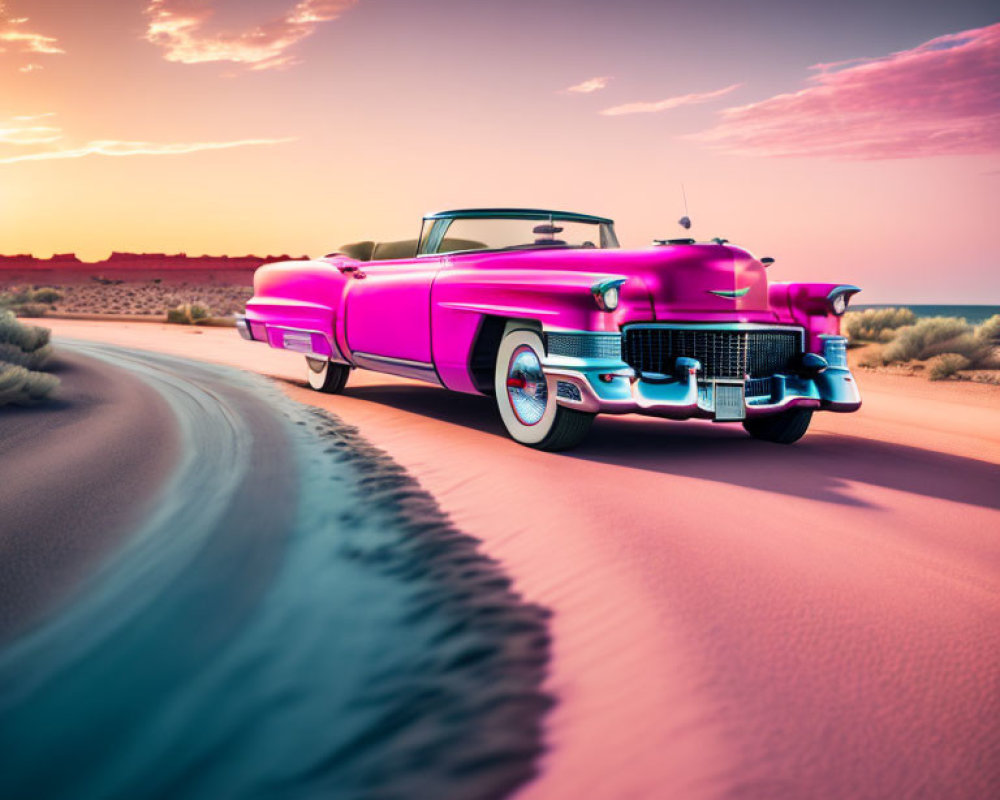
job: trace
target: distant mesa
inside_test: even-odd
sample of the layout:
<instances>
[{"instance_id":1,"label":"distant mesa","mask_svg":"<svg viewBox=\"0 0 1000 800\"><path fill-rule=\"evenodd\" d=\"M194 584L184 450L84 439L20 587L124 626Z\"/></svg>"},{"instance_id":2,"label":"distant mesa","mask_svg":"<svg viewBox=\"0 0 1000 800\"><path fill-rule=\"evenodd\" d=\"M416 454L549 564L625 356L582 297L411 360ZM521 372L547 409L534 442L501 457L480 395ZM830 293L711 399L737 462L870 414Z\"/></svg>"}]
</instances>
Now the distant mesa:
<instances>
[{"instance_id":1,"label":"distant mesa","mask_svg":"<svg viewBox=\"0 0 1000 800\"><path fill-rule=\"evenodd\" d=\"M174 270L178 269L209 270L218 266L227 270L240 269L254 269L261 264L285 260L307 260L308 256L293 257L287 254L260 256L249 254L244 256L212 255L189 256L185 253L168 254L164 253L136 253L113 251L107 259L91 262L82 261L75 253L55 254L49 258L39 258L29 254L0 255L0 269L63 269L76 267L86 269L106 267L127 268L132 265L143 270L155 269Z\"/></svg>"},{"instance_id":2,"label":"distant mesa","mask_svg":"<svg viewBox=\"0 0 1000 800\"><path fill-rule=\"evenodd\" d=\"M39 258L29 254L0 255L0 286L24 283L34 285L65 286L87 284L94 280L105 285L154 281L175 284L251 285L254 271L262 264L285 260L306 260L309 256L291 257L287 254L260 256L250 254L243 256L189 256L185 253L135 253L114 251L107 259L91 262L81 261L75 253L56 254L49 258Z\"/></svg>"}]
</instances>

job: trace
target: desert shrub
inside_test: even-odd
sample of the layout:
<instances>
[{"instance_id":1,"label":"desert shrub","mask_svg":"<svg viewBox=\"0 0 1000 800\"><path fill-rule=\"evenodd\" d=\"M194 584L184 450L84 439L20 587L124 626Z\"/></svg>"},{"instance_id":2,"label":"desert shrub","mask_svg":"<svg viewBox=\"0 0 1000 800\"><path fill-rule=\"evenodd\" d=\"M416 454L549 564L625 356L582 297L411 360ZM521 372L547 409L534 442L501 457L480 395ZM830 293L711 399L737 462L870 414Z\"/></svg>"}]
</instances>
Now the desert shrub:
<instances>
[{"instance_id":1,"label":"desert shrub","mask_svg":"<svg viewBox=\"0 0 1000 800\"><path fill-rule=\"evenodd\" d=\"M992 351L992 346L978 338L972 333L964 333L952 339L927 345L924 349L921 358L925 359L948 353L961 355L967 358L974 366L984 366L989 362Z\"/></svg>"},{"instance_id":2,"label":"desert shrub","mask_svg":"<svg viewBox=\"0 0 1000 800\"><path fill-rule=\"evenodd\" d=\"M961 370L969 368L972 364L969 358L963 355L956 353L943 353L931 359L928 375L929 379L933 381L942 380L952 376Z\"/></svg>"},{"instance_id":3,"label":"desert shrub","mask_svg":"<svg viewBox=\"0 0 1000 800\"><path fill-rule=\"evenodd\" d=\"M9 311L0 310L0 406L8 404L27 405L41 400L59 385L58 378L34 370L46 363L52 352L49 344L50 330L23 324Z\"/></svg>"},{"instance_id":4,"label":"desert shrub","mask_svg":"<svg viewBox=\"0 0 1000 800\"><path fill-rule=\"evenodd\" d=\"M34 303L40 303L50 305L62 299L63 295L59 291L54 288L48 287L42 287L31 292L30 301Z\"/></svg>"},{"instance_id":5,"label":"desert shrub","mask_svg":"<svg viewBox=\"0 0 1000 800\"><path fill-rule=\"evenodd\" d=\"M28 405L36 403L42 400L58 386L59 382L58 378L42 372L31 371L21 366L13 365L6 365L0 362L0 406L7 405Z\"/></svg>"},{"instance_id":6,"label":"desert shrub","mask_svg":"<svg viewBox=\"0 0 1000 800\"><path fill-rule=\"evenodd\" d=\"M209 309L204 305L197 303L185 303L167 311L167 322L178 324L196 324L209 318Z\"/></svg>"},{"instance_id":7,"label":"desert shrub","mask_svg":"<svg viewBox=\"0 0 1000 800\"><path fill-rule=\"evenodd\" d=\"M14 307L18 316L28 318L36 318L44 316L49 309L49 306L38 303L24 303Z\"/></svg>"},{"instance_id":8,"label":"desert shrub","mask_svg":"<svg viewBox=\"0 0 1000 800\"><path fill-rule=\"evenodd\" d=\"M48 329L30 325L26 325L18 321L11 311L0 311L0 343L6 343L14 345L25 352L32 352L49 344L50 333Z\"/></svg>"},{"instance_id":9,"label":"desert shrub","mask_svg":"<svg viewBox=\"0 0 1000 800\"><path fill-rule=\"evenodd\" d=\"M872 368L884 366L885 362L883 357L882 348L878 347L871 347L868 351L862 354L858 361L860 366Z\"/></svg>"},{"instance_id":10,"label":"desert shrub","mask_svg":"<svg viewBox=\"0 0 1000 800\"><path fill-rule=\"evenodd\" d=\"M845 315L843 321L843 329L846 336L852 341L885 341L891 338L895 330L915 323L916 317L913 311L907 308L887 308L883 309L869 309L858 312L850 312Z\"/></svg>"},{"instance_id":11,"label":"desert shrub","mask_svg":"<svg viewBox=\"0 0 1000 800\"><path fill-rule=\"evenodd\" d=\"M945 351L941 350L940 346L971 333L972 327L962 318L934 317L920 320L916 324L899 329L894 338L882 352L886 362L895 362L926 358ZM956 352L951 349L946 352Z\"/></svg>"},{"instance_id":12,"label":"desert shrub","mask_svg":"<svg viewBox=\"0 0 1000 800\"><path fill-rule=\"evenodd\" d=\"M35 313L37 308L41 308L44 314L44 308L62 299L62 294L54 288L45 287L33 290L28 288L15 288L0 294L0 307L16 309L21 316L41 316L41 313Z\"/></svg>"},{"instance_id":13,"label":"desert shrub","mask_svg":"<svg viewBox=\"0 0 1000 800\"><path fill-rule=\"evenodd\" d=\"M976 329L975 334L978 339L996 346L1000 346L1000 314L992 316L980 324Z\"/></svg>"},{"instance_id":14,"label":"desert shrub","mask_svg":"<svg viewBox=\"0 0 1000 800\"><path fill-rule=\"evenodd\" d=\"M0 364L4 363L23 367L33 370L40 369L50 358L52 354L52 349L50 345L45 345L32 351L27 352L12 344L0 342Z\"/></svg>"}]
</instances>

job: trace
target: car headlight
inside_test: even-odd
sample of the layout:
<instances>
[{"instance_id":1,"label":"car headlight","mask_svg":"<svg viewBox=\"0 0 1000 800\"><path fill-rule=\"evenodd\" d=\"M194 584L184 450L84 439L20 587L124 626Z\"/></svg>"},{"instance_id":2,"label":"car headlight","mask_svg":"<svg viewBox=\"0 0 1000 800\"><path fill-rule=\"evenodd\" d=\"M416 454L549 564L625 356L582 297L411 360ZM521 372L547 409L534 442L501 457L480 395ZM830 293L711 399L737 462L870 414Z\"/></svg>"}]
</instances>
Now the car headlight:
<instances>
[{"instance_id":1,"label":"car headlight","mask_svg":"<svg viewBox=\"0 0 1000 800\"><path fill-rule=\"evenodd\" d=\"M617 278L601 281L591 287L591 292L599 308L603 311L609 312L613 311L618 307L620 298L620 286L625 283L626 279L622 278Z\"/></svg>"},{"instance_id":2,"label":"car headlight","mask_svg":"<svg viewBox=\"0 0 1000 800\"><path fill-rule=\"evenodd\" d=\"M842 316L846 311L848 307L850 298L855 294L861 291L860 288L852 285L843 285L835 287L828 295L827 299L829 307L832 313L837 316Z\"/></svg>"}]
</instances>

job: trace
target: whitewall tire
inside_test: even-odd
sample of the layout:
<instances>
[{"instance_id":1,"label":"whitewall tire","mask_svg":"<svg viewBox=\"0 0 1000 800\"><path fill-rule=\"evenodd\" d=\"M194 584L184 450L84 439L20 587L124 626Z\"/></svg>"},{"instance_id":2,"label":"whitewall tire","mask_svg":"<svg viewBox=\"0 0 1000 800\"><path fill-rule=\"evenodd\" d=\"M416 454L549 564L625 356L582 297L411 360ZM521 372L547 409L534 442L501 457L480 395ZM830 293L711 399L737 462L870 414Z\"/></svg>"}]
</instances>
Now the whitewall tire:
<instances>
[{"instance_id":1,"label":"whitewall tire","mask_svg":"<svg viewBox=\"0 0 1000 800\"><path fill-rule=\"evenodd\" d=\"M309 386L316 391L335 394L341 392L346 384L351 368L347 365L325 360L306 357L306 369Z\"/></svg>"},{"instance_id":2,"label":"whitewall tire","mask_svg":"<svg viewBox=\"0 0 1000 800\"><path fill-rule=\"evenodd\" d=\"M500 344L495 367L495 396L502 421L510 436L519 443L542 450L564 450L577 446L588 433L594 415L560 406L557 402L554 382L551 386L542 371L541 362L544 355L544 347L539 333L534 330L513 328L507 331Z\"/></svg>"}]
</instances>

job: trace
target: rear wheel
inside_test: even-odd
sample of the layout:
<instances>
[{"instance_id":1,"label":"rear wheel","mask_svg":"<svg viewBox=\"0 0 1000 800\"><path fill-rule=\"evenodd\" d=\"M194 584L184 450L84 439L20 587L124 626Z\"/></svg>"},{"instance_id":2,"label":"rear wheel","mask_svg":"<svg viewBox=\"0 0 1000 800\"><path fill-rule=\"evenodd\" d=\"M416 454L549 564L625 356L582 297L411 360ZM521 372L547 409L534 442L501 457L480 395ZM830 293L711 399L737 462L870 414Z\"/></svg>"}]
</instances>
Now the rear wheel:
<instances>
[{"instance_id":1,"label":"rear wheel","mask_svg":"<svg viewBox=\"0 0 1000 800\"><path fill-rule=\"evenodd\" d=\"M744 429L754 438L784 444L790 444L796 442L806 433L813 413L813 409L792 409L778 414L748 419L743 422Z\"/></svg>"},{"instance_id":2,"label":"rear wheel","mask_svg":"<svg viewBox=\"0 0 1000 800\"><path fill-rule=\"evenodd\" d=\"M498 352L495 370L495 394L501 417L510 436L517 442L538 449L552 451L571 449L585 438L595 415L559 406L554 393L550 393L541 366L541 360L544 350L540 336L534 330L509 330L502 340Z\"/></svg>"},{"instance_id":3,"label":"rear wheel","mask_svg":"<svg viewBox=\"0 0 1000 800\"><path fill-rule=\"evenodd\" d=\"M310 387L317 391L334 394L341 392L347 383L350 371L350 366L326 360L307 357L307 376Z\"/></svg>"}]
</instances>

